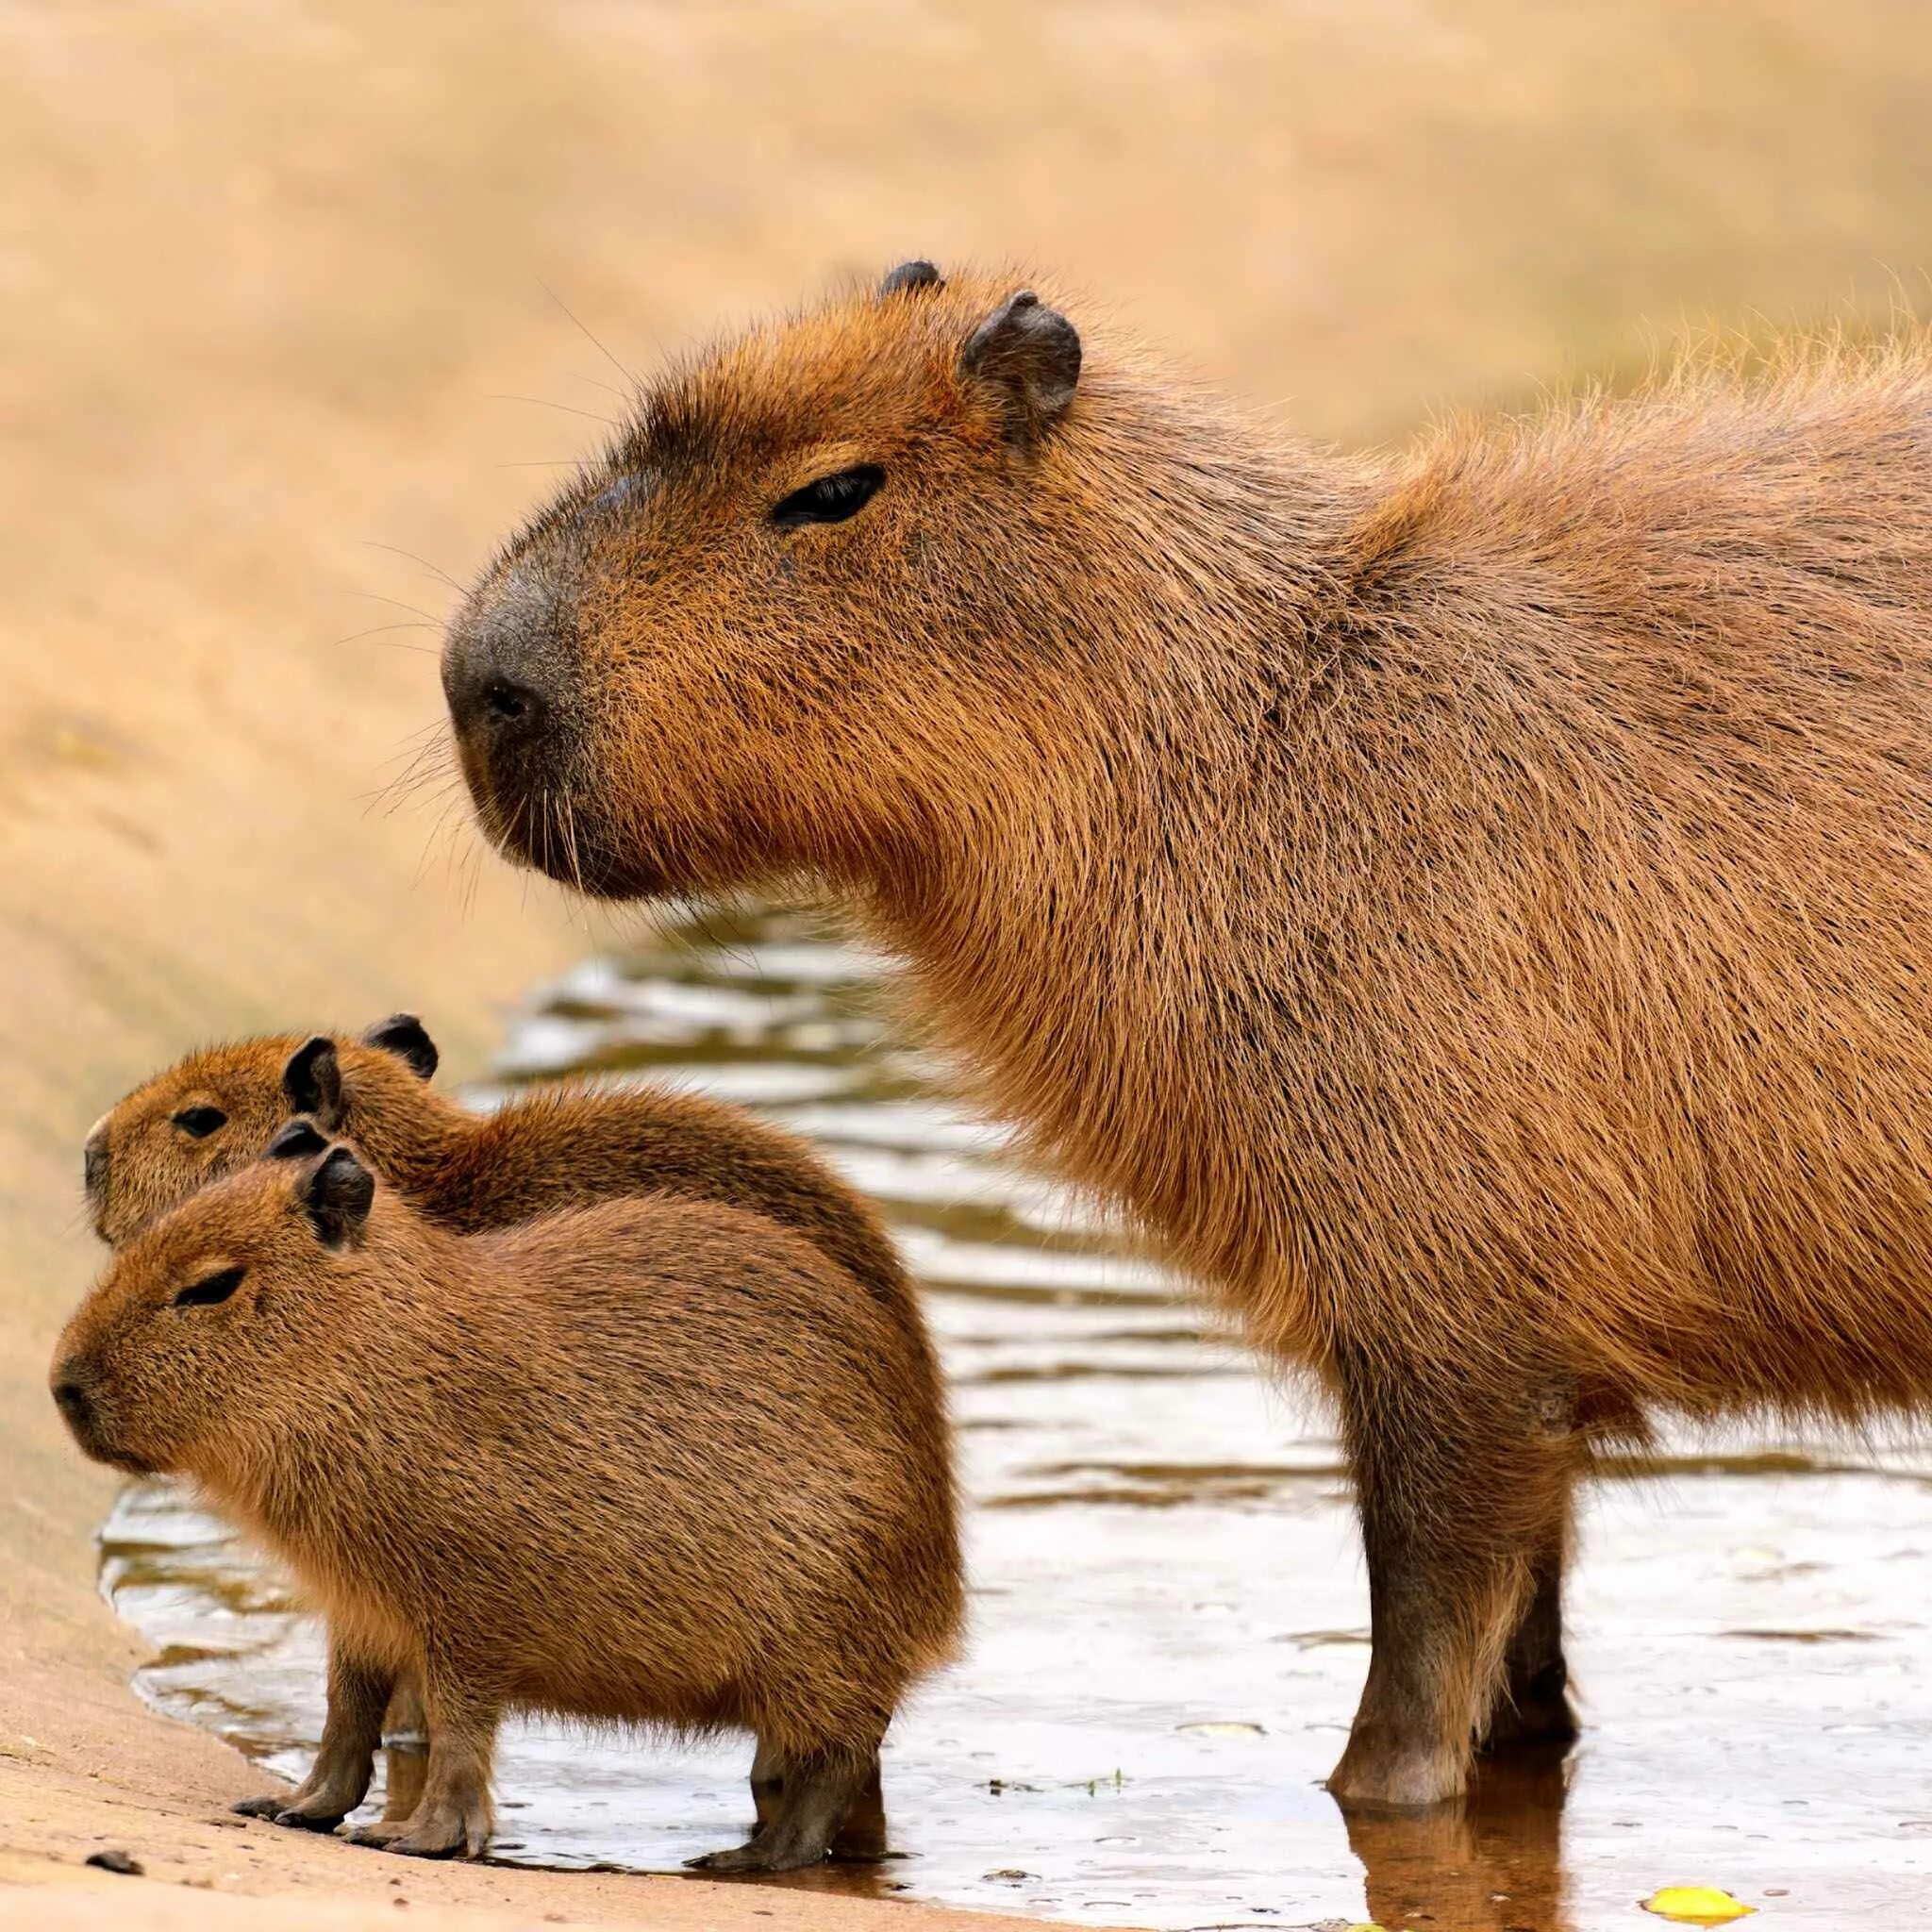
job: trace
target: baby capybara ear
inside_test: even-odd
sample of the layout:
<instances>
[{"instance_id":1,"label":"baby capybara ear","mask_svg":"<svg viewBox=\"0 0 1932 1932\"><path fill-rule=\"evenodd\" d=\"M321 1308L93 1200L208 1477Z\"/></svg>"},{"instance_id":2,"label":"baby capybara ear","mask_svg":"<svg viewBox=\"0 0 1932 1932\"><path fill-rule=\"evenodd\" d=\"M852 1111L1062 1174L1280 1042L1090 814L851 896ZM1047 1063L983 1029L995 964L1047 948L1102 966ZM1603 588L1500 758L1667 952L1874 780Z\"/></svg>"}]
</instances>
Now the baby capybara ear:
<instances>
[{"instance_id":1,"label":"baby capybara ear","mask_svg":"<svg viewBox=\"0 0 1932 1932\"><path fill-rule=\"evenodd\" d=\"M299 1047L284 1067L283 1081L284 1095L292 1112L312 1116L325 1130L340 1126L342 1113L341 1074L334 1043L327 1036L315 1036Z\"/></svg>"},{"instance_id":2,"label":"baby capybara ear","mask_svg":"<svg viewBox=\"0 0 1932 1932\"><path fill-rule=\"evenodd\" d=\"M1083 356L1079 336L1067 318L1040 303L1033 291L1016 291L978 325L960 351L960 373L998 390L1007 415L1009 438L1018 442L1037 439L1062 415L1074 399Z\"/></svg>"},{"instance_id":3,"label":"baby capybara ear","mask_svg":"<svg viewBox=\"0 0 1932 1932\"><path fill-rule=\"evenodd\" d=\"M414 1014L397 1013L373 1025L361 1036L365 1044L397 1054L425 1080L432 1079L440 1062L439 1051L419 1019Z\"/></svg>"},{"instance_id":4,"label":"baby capybara ear","mask_svg":"<svg viewBox=\"0 0 1932 1932\"><path fill-rule=\"evenodd\" d=\"M324 1152L328 1142L310 1120L299 1119L284 1123L263 1149L266 1158L277 1159L294 1159L309 1158Z\"/></svg>"},{"instance_id":5,"label":"baby capybara ear","mask_svg":"<svg viewBox=\"0 0 1932 1932\"><path fill-rule=\"evenodd\" d=\"M324 1245L340 1250L358 1237L370 1211L375 1192L375 1180L349 1148L341 1145L332 1149L309 1174L302 1196L310 1221Z\"/></svg>"}]
</instances>

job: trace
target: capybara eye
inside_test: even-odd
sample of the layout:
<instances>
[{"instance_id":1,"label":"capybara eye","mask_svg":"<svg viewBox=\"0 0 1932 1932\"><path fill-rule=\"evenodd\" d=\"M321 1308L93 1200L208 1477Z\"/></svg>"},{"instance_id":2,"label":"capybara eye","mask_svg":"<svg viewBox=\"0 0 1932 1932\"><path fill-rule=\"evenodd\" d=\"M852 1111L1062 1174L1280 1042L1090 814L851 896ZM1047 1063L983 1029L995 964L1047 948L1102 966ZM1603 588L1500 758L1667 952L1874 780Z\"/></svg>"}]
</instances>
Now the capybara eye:
<instances>
[{"instance_id":1,"label":"capybara eye","mask_svg":"<svg viewBox=\"0 0 1932 1932\"><path fill-rule=\"evenodd\" d=\"M772 523L781 527L793 527L808 524L841 522L852 516L867 503L885 480L884 470L874 465L863 465L822 477L783 498L771 511Z\"/></svg>"},{"instance_id":2,"label":"capybara eye","mask_svg":"<svg viewBox=\"0 0 1932 1932\"><path fill-rule=\"evenodd\" d=\"M175 1298L175 1307L207 1306L220 1303L229 1298L240 1285L245 1274L245 1268L236 1266L219 1272L180 1291Z\"/></svg>"},{"instance_id":3,"label":"capybara eye","mask_svg":"<svg viewBox=\"0 0 1932 1932\"><path fill-rule=\"evenodd\" d=\"M200 1106L184 1109L173 1115L173 1124L195 1138L206 1138L225 1124L227 1117L224 1111L213 1107Z\"/></svg>"}]
</instances>

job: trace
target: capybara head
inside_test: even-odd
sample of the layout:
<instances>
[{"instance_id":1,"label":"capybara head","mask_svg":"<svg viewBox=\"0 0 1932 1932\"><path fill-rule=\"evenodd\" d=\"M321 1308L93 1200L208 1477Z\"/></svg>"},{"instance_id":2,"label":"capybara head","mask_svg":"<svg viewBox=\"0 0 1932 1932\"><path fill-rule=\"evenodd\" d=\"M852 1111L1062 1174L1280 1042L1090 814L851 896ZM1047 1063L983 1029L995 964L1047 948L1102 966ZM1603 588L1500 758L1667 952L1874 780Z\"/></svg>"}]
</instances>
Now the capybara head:
<instances>
[{"instance_id":1,"label":"capybara head","mask_svg":"<svg viewBox=\"0 0 1932 1932\"><path fill-rule=\"evenodd\" d=\"M934 799L957 821L994 810L1068 756L1064 712L1092 679L1085 639L1067 622L1070 554L1091 574L1082 517L1109 488L1091 462L1105 435L1078 426L1091 393L1116 382L1104 366L1084 375L1075 325L1012 276L947 279L917 261L871 287L705 354L658 381L610 451L509 544L452 625L442 673L459 755L486 832L511 856L593 892L626 896L871 872L899 849L929 849ZM1158 503L1124 508L1158 525Z\"/></svg>"},{"instance_id":2,"label":"capybara head","mask_svg":"<svg viewBox=\"0 0 1932 1932\"><path fill-rule=\"evenodd\" d=\"M271 1139L267 1157L199 1192L141 1232L114 1257L59 1339L51 1377L53 1396L82 1449L93 1458L133 1473L201 1474L219 1462L242 1421L290 1357L315 1352L340 1316L343 1283L352 1276L375 1194L375 1180L351 1147L327 1143L311 1124L296 1121Z\"/></svg>"},{"instance_id":3,"label":"capybara head","mask_svg":"<svg viewBox=\"0 0 1932 1932\"><path fill-rule=\"evenodd\" d=\"M146 1223L208 1183L257 1159L275 1131L291 1114L308 1116L329 1133L347 1125L351 1095L393 1107L421 1106L423 1083L434 1075L438 1049L414 1015L396 1014L370 1028L360 1038L274 1036L198 1051L129 1093L91 1129L84 1151L84 1183L94 1232L118 1246Z\"/></svg>"}]
</instances>

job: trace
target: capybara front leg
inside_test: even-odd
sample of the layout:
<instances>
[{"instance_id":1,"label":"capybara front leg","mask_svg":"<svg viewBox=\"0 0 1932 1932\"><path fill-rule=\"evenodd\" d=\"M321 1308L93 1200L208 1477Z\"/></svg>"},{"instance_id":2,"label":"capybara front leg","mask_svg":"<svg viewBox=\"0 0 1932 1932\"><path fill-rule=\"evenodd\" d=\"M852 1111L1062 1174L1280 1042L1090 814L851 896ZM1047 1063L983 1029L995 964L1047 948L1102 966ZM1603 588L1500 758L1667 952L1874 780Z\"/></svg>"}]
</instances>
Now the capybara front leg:
<instances>
[{"instance_id":1,"label":"capybara front leg","mask_svg":"<svg viewBox=\"0 0 1932 1932\"><path fill-rule=\"evenodd\" d=\"M307 1780L291 1794L278 1794L244 1800L232 1807L241 1815L265 1817L284 1826L331 1832L364 1798L373 1775L375 1753L380 1741L383 1713L394 1681L394 1672L355 1653L331 1635L328 1660L327 1708L320 1747Z\"/></svg>"},{"instance_id":2,"label":"capybara front leg","mask_svg":"<svg viewBox=\"0 0 1932 1932\"><path fill-rule=\"evenodd\" d=\"M844 1819L863 1801L869 1781L877 1779L876 1748L870 1753L835 1751L785 1758L781 1794L770 1822L745 1845L687 1860L689 1868L720 1874L743 1874L790 1871L817 1863L825 1857Z\"/></svg>"},{"instance_id":3,"label":"capybara front leg","mask_svg":"<svg viewBox=\"0 0 1932 1932\"><path fill-rule=\"evenodd\" d=\"M1503 1690L1495 1701L1480 1748L1490 1753L1520 1744L1567 1744L1574 1740L1579 1730L1568 1690L1569 1675L1563 1642L1561 1604L1567 1536L1560 1527L1535 1555L1529 1598L1507 1644Z\"/></svg>"},{"instance_id":4,"label":"capybara front leg","mask_svg":"<svg viewBox=\"0 0 1932 1932\"><path fill-rule=\"evenodd\" d=\"M493 1825L490 1777L500 1707L458 1683L443 1681L433 1662L425 1678L425 1701L430 1742L423 1792L414 1812L405 1821L386 1819L352 1834L353 1841L400 1854L424 1857L481 1857Z\"/></svg>"},{"instance_id":5,"label":"capybara front leg","mask_svg":"<svg viewBox=\"0 0 1932 1932\"><path fill-rule=\"evenodd\" d=\"M1433 1375L1399 1361L1343 1372L1343 1409L1360 1510L1371 1594L1372 1658L1349 1743L1328 1787L1346 1805L1422 1806L1456 1797L1465 1789L1475 1735L1485 1727L1501 1680L1506 1650L1529 1596L1534 1557L1567 1505L1568 1460L1534 1427L1529 1402L1482 1390L1467 1376Z\"/></svg>"}]
</instances>

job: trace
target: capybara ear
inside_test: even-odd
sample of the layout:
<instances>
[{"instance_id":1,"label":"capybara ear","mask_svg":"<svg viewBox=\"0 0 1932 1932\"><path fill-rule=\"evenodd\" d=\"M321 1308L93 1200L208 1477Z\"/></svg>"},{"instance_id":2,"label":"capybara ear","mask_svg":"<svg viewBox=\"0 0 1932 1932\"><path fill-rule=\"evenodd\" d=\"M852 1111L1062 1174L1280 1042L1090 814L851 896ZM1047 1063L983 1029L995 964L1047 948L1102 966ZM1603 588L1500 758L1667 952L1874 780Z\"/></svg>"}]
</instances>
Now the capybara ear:
<instances>
[{"instance_id":1,"label":"capybara ear","mask_svg":"<svg viewBox=\"0 0 1932 1932\"><path fill-rule=\"evenodd\" d=\"M308 1177L305 1192L307 1211L320 1240L330 1248L341 1248L358 1236L371 1208L375 1189L374 1178L349 1148L340 1145L330 1150Z\"/></svg>"},{"instance_id":2,"label":"capybara ear","mask_svg":"<svg viewBox=\"0 0 1932 1932\"><path fill-rule=\"evenodd\" d=\"M283 1090L289 1105L294 1113L311 1115L327 1130L340 1125L342 1112L341 1073L333 1041L327 1036L315 1036L299 1047L287 1063L283 1074Z\"/></svg>"},{"instance_id":3,"label":"capybara ear","mask_svg":"<svg viewBox=\"0 0 1932 1932\"><path fill-rule=\"evenodd\" d=\"M412 1013L396 1013L370 1027L363 1036L363 1043L397 1054L425 1080L432 1078L440 1063L439 1051L419 1019Z\"/></svg>"},{"instance_id":4,"label":"capybara ear","mask_svg":"<svg viewBox=\"0 0 1932 1932\"><path fill-rule=\"evenodd\" d=\"M279 1159L306 1158L322 1153L327 1145L327 1141L310 1120L299 1119L284 1123L264 1148L265 1158Z\"/></svg>"},{"instance_id":5,"label":"capybara ear","mask_svg":"<svg viewBox=\"0 0 1932 1932\"><path fill-rule=\"evenodd\" d=\"M1033 441L1058 420L1074 399L1083 355L1078 334L1064 316L1041 304L1032 291L1015 292L979 325L961 350L960 368L965 375L993 386L1000 391L1008 415L1009 435L1016 441Z\"/></svg>"},{"instance_id":6,"label":"capybara ear","mask_svg":"<svg viewBox=\"0 0 1932 1932\"><path fill-rule=\"evenodd\" d=\"M879 293L882 299L906 291L942 290L946 284L933 262L923 258L903 262L889 272L880 283Z\"/></svg>"}]
</instances>

